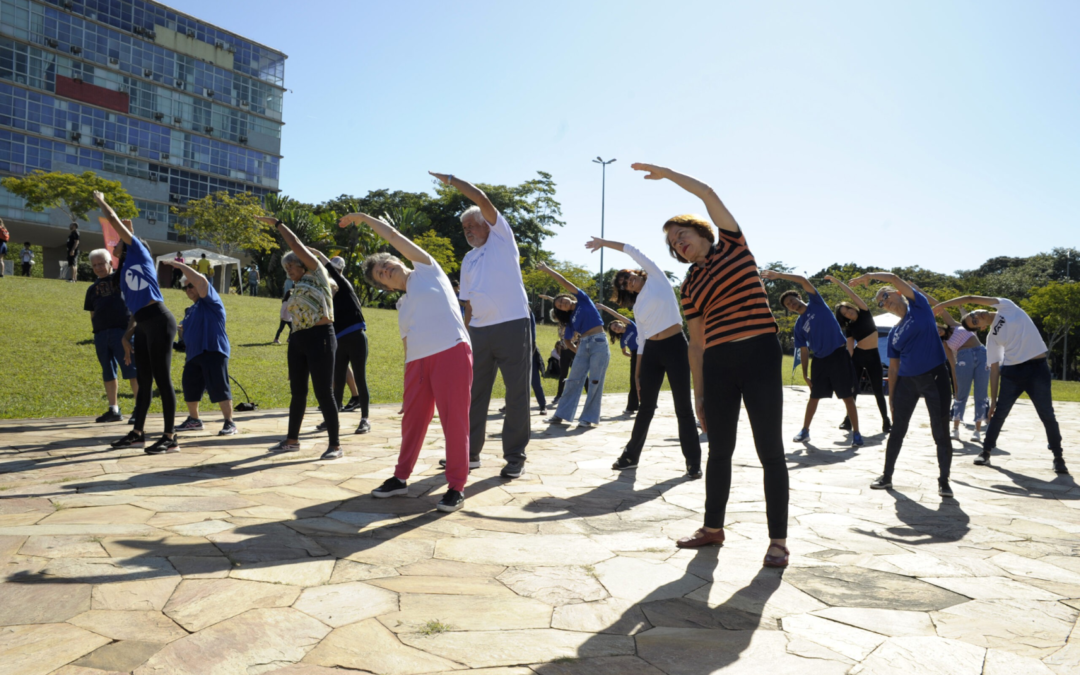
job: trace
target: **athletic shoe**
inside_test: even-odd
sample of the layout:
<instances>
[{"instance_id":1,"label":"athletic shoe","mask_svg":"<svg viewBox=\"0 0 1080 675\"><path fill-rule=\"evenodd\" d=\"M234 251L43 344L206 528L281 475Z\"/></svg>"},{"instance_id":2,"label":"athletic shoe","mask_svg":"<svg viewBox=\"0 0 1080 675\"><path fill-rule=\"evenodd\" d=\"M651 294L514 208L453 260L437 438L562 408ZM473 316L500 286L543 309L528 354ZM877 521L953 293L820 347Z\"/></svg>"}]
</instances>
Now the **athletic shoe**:
<instances>
[{"instance_id":1,"label":"athletic shoe","mask_svg":"<svg viewBox=\"0 0 1080 675\"><path fill-rule=\"evenodd\" d=\"M960 432L958 427L954 427L952 431L952 438L958 440L960 439Z\"/></svg>"},{"instance_id":2,"label":"athletic shoe","mask_svg":"<svg viewBox=\"0 0 1080 675\"><path fill-rule=\"evenodd\" d=\"M408 490L407 483L398 479L395 477L391 477L384 482L381 486L372 491L371 495L375 498L387 498L395 496L403 496L408 494Z\"/></svg>"},{"instance_id":3,"label":"athletic shoe","mask_svg":"<svg viewBox=\"0 0 1080 675\"><path fill-rule=\"evenodd\" d=\"M272 344L279 345L280 345L280 341L277 339L275 339Z\"/></svg>"},{"instance_id":4,"label":"athletic shoe","mask_svg":"<svg viewBox=\"0 0 1080 675\"><path fill-rule=\"evenodd\" d=\"M505 405L504 407L500 408L498 412L501 413L505 413L506 409Z\"/></svg>"},{"instance_id":5,"label":"athletic shoe","mask_svg":"<svg viewBox=\"0 0 1080 675\"><path fill-rule=\"evenodd\" d=\"M218 436L229 436L237 434L238 430L235 424L230 420L226 420L224 423L223 428L219 431Z\"/></svg>"},{"instance_id":6,"label":"athletic shoe","mask_svg":"<svg viewBox=\"0 0 1080 675\"><path fill-rule=\"evenodd\" d=\"M871 489L879 490L886 489L891 489L893 486L891 478L884 475L882 475L870 485Z\"/></svg>"},{"instance_id":7,"label":"athletic shoe","mask_svg":"<svg viewBox=\"0 0 1080 675\"><path fill-rule=\"evenodd\" d=\"M944 498L952 498L954 494L949 484L948 480L939 479L939 495Z\"/></svg>"},{"instance_id":8,"label":"athletic shoe","mask_svg":"<svg viewBox=\"0 0 1080 675\"><path fill-rule=\"evenodd\" d=\"M316 431L324 431L327 429L327 425L326 421L323 421L316 426Z\"/></svg>"},{"instance_id":9,"label":"athletic shoe","mask_svg":"<svg viewBox=\"0 0 1080 675\"><path fill-rule=\"evenodd\" d=\"M848 431L852 431L852 426L849 418L845 417L843 421L838 428L841 430Z\"/></svg>"},{"instance_id":10,"label":"athletic shoe","mask_svg":"<svg viewBox=\"0 0 1080 675\"><path fill-rule=\"evenodd\" d=\"M110 408L103 414L95 419L95 423L107 423L123 421L123 416L117 411L115 412Z\"/></svg>"},{"instance_id":11,"label":"athletic shoe","mask_svg":"<svg viewBox=\"0 0 1080 675\"><path fill-rule=\"evenodd\" d=\"M289 443L284 439L270 448L270 452L278 453L281 452L297 452L301 449L299 443Z\"/></svg>"},{"instance_id":12,"label":"athletic shoe","mask_svg":"<svg viewBox=\"0 0 1080 675\"><path fill-rule=\"evenodd\" d=\"M357 428L354 433L357 434L365 434L370 432L371 428L370 424L367 418L362 418Z\"/></svg>"},{"instance_id":13,"label":"athletic shoe","mask_svg":"<svg viewBox=\"0 0 1080 675\"><path fill-rule=\"evenodd\" d=\"M851 448L857 448L864 447L865 443L863 438L859 432L854 432L851 444Z\"/></svg>"},{"instance_id":14,"label":"athletic shoe","mask_svg":"<svg viewBox=\"0 0 1080 675\"><path fill-rule=\"evenodd\" d=\"M342 412L351 412L361 407L360 397L356 396L352 396L348 402L341 408Z\"/></svg>"},{"instance_id":15,"label":"athletic shoe","mask_svg":"<svg viewBox=\"0 0 1080 675\"><path fill-rule=\"evenodd\" d=\"M975 430L977 431L974 431L972 437L971 436L971 441L977 443L981 443L981 434L979 430Z\"/></svg>"},{"instance_id":16,"label":"athletic shoe","mask_svg":"<svg viewBox=\"0 0 1080 675\"><path fill-rule=\"evenodd\" d=\"M620 456L612 466L612 469L617 470L623 470L638 468L638 460L632 460L624 456Z\"/></svg>"},{"instance_id":17,"label":"athletic shoe","mask_svg":"<svg viewBox=\"0 0 1080 675\"><path fill-rule=\"evenodd\" d=\"M803 428L794 438L793 441L796 442L802 442L804 443L810 441L810 435L808 429Z\"/></svg>"},{"instance_id":18,"label":"athletic shoe","mask_svg":"<svg viewBox=\"0 0 1080 675\"><path fill-rule=\"evenodd\" d=\"M170 438L164 434L159 440L143 451L147 454L153 455L177 453L180 451L178 441L175 435Z\"/></svg>"},{"instance_id":19,"label":"athletic shoe","mask_svg":"<svg viewBox=\"0 0 1080 675\"><path fill-rule=\"evenodd\" d=\"M448 513L456 511L463 507L465 499L462 493L456 490L448 489L436 506L438 511Z\"/></svg>"},{"instance_id":20,"label":"athletic shoe","mask_svg":"<svg viewBox=\"0 0 1080 675\"><path fill-rule=\"evenodd\" d=\"M687 477L694 480L702 478L703 474L700 465L696 466L692 466L688 464L687 467Z\"/></svg>"},{"instance_id":21,"label":"athletic shoe","mask_svg":"<svg viewBox=\"0 0 1080 675\"><path fill-rule=\"evenodd\" d=\"M546 407L540 407L538 413L538 414L542 415L547 414L547 411Z\"/></svg>"},{"instance_id":22,"label":"athletic shoe","mask_svg":"<svg viewBox=\"0 0 1080 675\"><path fill-rule=\"evenodd\" d=\"M130 425L134 425L136 421L134 414L133 414L129 416L128 423Z\"/></svg>"},{"instance_id":23,"label":"athletic shoe","mask_svg":"<svg viewBox=\"0 0 1080 675\"><path fill-rule=\"evenodd\" d=\"M176 431L188 431L203 430L204 426L201 420L189 416L186 420L175 428Z\"/></svg>"},{"instance_id":24,"label":"athletic shoe","mask_svg":"<svg viewBox=\"0 0 1080 675\"><path fill-rule=\"evenodd\" d=\"M1062 456L1055 456L1053 462L1054 470L1057 474L1064 475L1070 475Z\"/></svg>"},{"instance_id":25,"label":"athletic shoe","mask_svg":"<svg viewBox=\"0 0 1080 675\"><path fill-rule=\"evenodd\" d=\"M557 406L560 399L560 397L556 396L552 401L552 407Z\"/></svg>"},{"instance_id":26,"label":"athletic shoe","mask_svg":"<svg viewBox=\"0 0 1080 675\"><path fill-rule=\"evenodd\" d=\"M984 450L974 461L974 465L987 466L991 465L990 455L990 451Z\"/></svg>"},{"instance_id":27,"label":"athletic shoe","mask_svg":"<svg viewBox=\"0 0 1080 675\"><path fill-rule=\"evenodd\" d=\"M506 466L501 470L500 475L505 478L517 478L523 475L525 465L523 461L519 462L508 462Z\"/></svg>"},{"instance_id":28,"label":"athletic shoe","mask_svg":"<svg viewBox=\"0 0 1080 675\"><path fill-rule=\"evenodd\" d=\"M479 458L474 460L470 458L468 465L469 469L477 469L481 468L481 461ZM447 460L443 459L438 460L438 464L441 468L445 470L446 466L446 461Z\"/></svg>"},{"instance_id":29,"label":"athletic shoe","mask_svg":"<svg viewBox=\"0 0 1080 675\"><path fill-rule=\"evenodd\" d=\"M631 415L636 414L637 410L632 410L628 408L623 411L622 412L623 415Z\"/></svg>"},{"instance_id":30,"label":"athletic shoe","mask_svg":"<svg viewBox=\"0 0 1080 675\"><path fill-rule=\"evenodd\" d=\"M886 434L891 433L891 424L890 420L886 418L883 422L882 431Z\"/></svg>"},{"instance_id":31,"label":"athletic shoe","mask_svg":"<svg viewBox=\"0 0 1080 675\"><path fill-rule=\"evenodd\" d=\"M553 415L552 417L542 420L546 423L550 425L565 425L569 423L556 415Z\"/></svg>"},{"instance_id":32,"label":"athletic shoe","mask_svg":"<svg viewBox=\"0 0 1080 675\"><path fill-rule=\"evenodd\" d=\"M579 428L592 428L597 426L598 424L586 421L579 420L578 425Z\"/></svg>"},{"instance_id":33,"label":"athletic shoe","mask_svg":"<svg viewBox=\"0 0 1080 675\"><path fill-rule=\"evenodd\" d=\"M132 446L145 444L145 435L132 429L125 437L111 443L111 447L116 448L123 448Z\"/></svg>"},{"instance_id":34,"label":"athletic shoe","mask_svg":"<svg viewBox=\"0 0 1080 675\"><path fill-rule=\"evenodd\" d=\"M340 446L328 448L321 456L320 459L325 460L337 459L343 457L343 452Z\"/></svg>"}]
</instances>

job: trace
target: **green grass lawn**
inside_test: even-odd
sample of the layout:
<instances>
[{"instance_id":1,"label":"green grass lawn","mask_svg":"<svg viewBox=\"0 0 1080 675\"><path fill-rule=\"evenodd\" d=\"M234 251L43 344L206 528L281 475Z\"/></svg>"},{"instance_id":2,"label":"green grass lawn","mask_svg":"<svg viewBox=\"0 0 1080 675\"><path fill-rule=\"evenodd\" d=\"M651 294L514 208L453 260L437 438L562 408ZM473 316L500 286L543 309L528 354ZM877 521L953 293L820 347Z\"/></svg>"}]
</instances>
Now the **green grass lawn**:
<instances>
[{"instance_id":1,"label":"green grass lawn","mask_svg":"<svg viewBox=\"0 0 1080 675\"><path fill-rule=\"evenodd\" d=\"M105 410L106 401L92 339L89 313L82 310L87 283L70 284L37 278L5 277L0 284L0 377L0 419L97 415ZM280 300L231 295L224 297L232 350L230 372L262 408L286 408L289 403L289 389L286 377L286 346L271 344L278 324ZM365 311L370 345L368 380L373 403L394 403L402 401L403 355L395 311L371 309ZM614 345L605 390L610 393L629 391L629 361ZM1080 382L1053 383L1056 400L1080 401ZM538 343L545 361L557 338L553 325L538 326ZM179 318L190 301L179 290L165 290L166 305ZM173 383L178 392L185 355L176 353L173 363ZM135 405L127 383L120 384L122 410L129 413ZM784 357L785 384L802 383L800 373L791 374L792 357ZM557 389L557 380L544 378L544 388L550 399ZM499 398L505 394L501 379L497 379L493 396ZM234 386L234 400L243 401L243 393ZM160 402L156 397L150 412L160 412ZM311 393L308 404L317 405ZM203 406L207 410L210 404L204 399Z\"/></svg>"}]
</instances>

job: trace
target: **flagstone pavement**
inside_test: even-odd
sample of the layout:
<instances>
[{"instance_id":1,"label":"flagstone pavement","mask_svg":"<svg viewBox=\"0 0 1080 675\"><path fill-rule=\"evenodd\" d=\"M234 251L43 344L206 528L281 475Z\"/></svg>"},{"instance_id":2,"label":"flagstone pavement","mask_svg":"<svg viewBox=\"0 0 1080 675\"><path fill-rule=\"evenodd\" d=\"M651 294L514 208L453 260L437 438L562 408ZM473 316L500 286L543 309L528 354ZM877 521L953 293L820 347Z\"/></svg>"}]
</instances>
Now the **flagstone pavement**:
<instances>
[{"instance_id":1,"label":"flagstone pavement","mask_svg":"<svg viewBox=\"0 0 1080 675\"><path fill-rule=\"evenodd\" d=\"M1080 491L1070 476L1055 476L1040 423L1028 401L1015 406L992 467L973 466L978 449L967 430L953 445L953 500L936 495L936 462L925 413L918 410L889 492L868 489L881 469L885 438L871 400L861 406L868 447L848 449L838 401L822 403L808 444L789 442L791 567L781 571L760 567L767 545L761 475L745 414L740 422L724 547L679 551L673 541L700 526L705 482L685 478L670 397L665 393L639 468L622 474L609 468L630 436L631 417L606 415L598 429L547 428L535 411L526 475L516 480L501 479L500 401L493 401L482 467L472 472L464 510L450 515L433 510L445 486L437 465L442 451L441 429L433 424L406 497L374 501L368 493L392 473L401 434L397 405L374 407L371 434L345 436L345 459L320 462L326 436L313 431L318 413L309 410L301 453L274 456L266 451L286 430L286 410L238 414L239 436L217 437L220 415L206 413L207 431L182 435L182 453L151 458L138 449L112 450L106 443L128 431L125 424L99 425L83 418L0 421L0 672L5 674L322 675L359 672L392 675L473 671L490 675L699 675L725 673L1022 675L1080 673ZM1057 404L1068 458L1079 471L1080 404ZM784 436L790 439L800 428L806 390L785 389ZM622 410L625 396L608 395L604 410Z\"/></svg>"}]
</instances>

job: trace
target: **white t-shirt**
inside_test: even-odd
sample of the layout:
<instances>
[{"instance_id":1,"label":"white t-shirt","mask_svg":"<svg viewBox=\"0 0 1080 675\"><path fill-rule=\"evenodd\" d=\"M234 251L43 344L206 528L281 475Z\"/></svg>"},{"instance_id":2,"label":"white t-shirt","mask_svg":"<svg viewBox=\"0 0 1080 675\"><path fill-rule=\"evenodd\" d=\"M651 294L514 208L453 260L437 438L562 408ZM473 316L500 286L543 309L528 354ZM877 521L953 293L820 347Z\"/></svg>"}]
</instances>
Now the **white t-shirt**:
<instances>
[{"instance_id":1,"label":"white t-shirt","mask_svg":"<svg viewBox=\"0 0 1080 675\"><path fill-rule=\"evenodd\" d=\"M406 339L406 363L418 360L452 348L462 342L472 345L453 288L446 274L437 263L429 257L429 263L414 262L414 270L408 276L405 293L397 303L400 336Z\"/></svg>"},{"instance_id":2,"label":"white t-shirt","mask_svg":"<svg viewBox=\"0 0 1080 675\"><path fill-rule=\"evenodd\" d=\"M31 250L24 248L21 252L21 262L28 263L33 261L33 254Z\"/></svg>"},{"instance_id":3,"label":"white t-shirt","mask_svg":"<svg viewBox=\"0 0 1080 675\"><path fill-rule=\"evenodd\" d=\"M664 271L654 262L633 246L624 244L623 251L635 260L649 276L636 299L633 310L638 332L638 354L643 353L646 339L660 333L673 325L682 324L682 317L678 301Z\"/></svg>"},{"instance_id":4,"label":"white t-shirt","mask_svg":"<svg viewBox=\"0 0 1080 675\"><path fill-rule=\"evenodd\" d=\"M1030 360L1046 352L1047 348L1038 330L1028 315L1012 301L999 297L995 306L997 310L997 316L990 327L986 345L989 364L1000 363L1004 366L1016 365Z\"/></svg>"},{"instance_id":5,"label":"white t-shirt","mask_svg":"<svg viewBox=\"0 0 1080 675\"><path fill-rule=\"evenodd\" d=\"M513 232L500 212L484 245L468 252L463 259L460 277L460 299L471 303L471 326L476 327L490 326L529 317L528 301L521 274L519 252Z\"/></svg>"}]
</instances>

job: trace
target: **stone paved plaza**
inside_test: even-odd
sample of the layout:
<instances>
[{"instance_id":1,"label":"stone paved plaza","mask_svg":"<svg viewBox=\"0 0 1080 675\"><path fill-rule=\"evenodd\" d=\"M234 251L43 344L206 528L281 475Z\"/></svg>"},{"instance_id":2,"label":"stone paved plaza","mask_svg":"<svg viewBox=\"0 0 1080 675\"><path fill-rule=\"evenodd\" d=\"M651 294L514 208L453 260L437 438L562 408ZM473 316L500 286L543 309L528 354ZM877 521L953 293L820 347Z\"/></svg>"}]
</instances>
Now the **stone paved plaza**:
<instances>
[{"instance_id":1,"label":"stone paved plaza","mask_svg":"<svg viewBox=\"0 0 1080 675\"><path fill-rule=\"evenodd\" d=\"M700 526L705 485L685 479L669 397L665 394L639 469L619 474L609 468L630 436L631 418L606 416L598 429L546 428L535 413L526 476L501 480L500 401L493 404L483 468L472 472L464 510L448 515L433 510L445 484L436 464L442 453L441 430L433 424L408 497L374 501L368 493L391 474L400 440L398 405L375 407L371 435L345 437L346 459L319 462L326 435L313 432L318 414L309 411L301 454L271 455L266 451L286 429L285 410L238 414L240 436L216 437L220 415L206 413L207 431L182 436L182 453L149 458L140 449L112 450L106 443L127 432L126 424L98 425L84 418L0 422L0 670L4 675L235 674L327 675L358 672L397 675L473 670L488 675L704 675L714 673L1022 675L1080 673L1080 491L1071 477L1055 475L1033 407L1022 400L1009 419L994 467L974 467L975 444L954 441L953 500L936 495L936 464L924 409L917 412L890 491L870 491L869 484L881 471L885 436L871 433L858 453L846 447L838 401L823 402L808 445L787 442L791 474L790 567L782 571L761 568L767 542L760 470L743 414L724 547L679 552L673 541ZM1080 405L1057 404L1068 459L1079 471ZM784 436L792 437L801 425L806 390L786 388ZM880 428L872 400L860 398L865 431ZM606 411L622 410L626 395L610 395L604 401Z\"/></svg>"}]
</instances>

